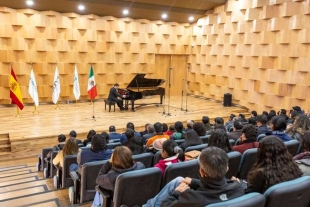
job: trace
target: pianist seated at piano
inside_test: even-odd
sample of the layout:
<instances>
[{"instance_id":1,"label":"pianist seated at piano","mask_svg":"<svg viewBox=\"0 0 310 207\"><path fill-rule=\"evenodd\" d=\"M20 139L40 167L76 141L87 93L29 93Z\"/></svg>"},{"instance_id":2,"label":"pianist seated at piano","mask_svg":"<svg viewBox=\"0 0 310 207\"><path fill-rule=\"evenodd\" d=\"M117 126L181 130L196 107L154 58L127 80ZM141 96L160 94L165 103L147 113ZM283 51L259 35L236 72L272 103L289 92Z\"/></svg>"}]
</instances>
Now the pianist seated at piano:
<instances>
[{"instance_id":1,"label":"pianist seated at piano","mask_svg":"<svg viewBox=\"0 0 310 207\"><path fill-rule=\"evenodd\" d=\"M118 83L115 83L113 87L110 90L108 98L108 101L112 101L116 102L118 107L119 107L121 111L124 110L126 110L126 108L124 108L122 98L125 98L125 96L118 93L118 89L119 85Z\"/></svg>"}]
</instances>

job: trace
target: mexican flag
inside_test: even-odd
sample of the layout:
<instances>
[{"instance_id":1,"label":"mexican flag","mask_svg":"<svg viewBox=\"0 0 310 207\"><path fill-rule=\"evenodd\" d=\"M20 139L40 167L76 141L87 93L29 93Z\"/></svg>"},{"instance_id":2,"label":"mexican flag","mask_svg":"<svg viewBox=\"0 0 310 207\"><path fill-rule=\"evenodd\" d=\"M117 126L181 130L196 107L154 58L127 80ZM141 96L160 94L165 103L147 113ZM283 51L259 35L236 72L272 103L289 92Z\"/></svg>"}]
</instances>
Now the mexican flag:
<instances>
[{"instance_id":1,"label":"mexican flag","mask_svg":"<svg viewBox=\"0 0 310 207\"><path fill-rule=\"evenodd\" d=\"M91 100L93 100L97 95L96 83L95 81L94 72L92 66L91 66L89 75L88 86L87 90Z\"/></svg>"}]
</instances>

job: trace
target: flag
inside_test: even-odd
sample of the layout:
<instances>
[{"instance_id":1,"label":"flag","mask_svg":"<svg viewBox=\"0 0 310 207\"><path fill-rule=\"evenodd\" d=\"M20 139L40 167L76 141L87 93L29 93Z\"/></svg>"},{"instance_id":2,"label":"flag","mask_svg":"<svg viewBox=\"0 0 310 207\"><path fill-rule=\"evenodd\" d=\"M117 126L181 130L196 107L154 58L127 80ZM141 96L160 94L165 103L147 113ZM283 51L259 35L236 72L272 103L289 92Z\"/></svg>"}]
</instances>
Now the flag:
<instances>
[{"instance_id":1,"label":"flag","mask_svg":"<svg viewBox=\"0 0 310 207\"><path fill-rule=\"evenodd\" d=\"M91 100L95 98L97 95L96 85L95 80L94 74L92 66L91 65L90 71L88 83L88 86L87 90Z\"/></svg>"},{"instance_id":2,"label":"flag","mask_svg":"<svg viewBox=\"0 0 310 207\"><path fill-rule=\"evenodd\" d=\"M61 90L60 87L60 82L58 70L57 65L56 67L54 77L53 87L52 100L55 105L58 101Z\"/></svg>"},{"instance_id":3,"label":"flag","mask_svg":"<svg viewBox=\"0 0 310 207\"><path fill-rule=\"evenodd\" d=\"M77 68L75 64L74 78L73 89L73 93L75 97L75 98L77 101L80 97L80 89L78 75Z\"/></svg>"},{"instance_id":4,"label":"flag","mask_svg":"<svg viewBox=\"0 0 310 207\"><path fill-rule=\"evenodd\" d=\"M21 91L20 86L18 82L12 67L11 66L11 70L10 83L9 81L10 87L10 97L12 100L11 104L16 104L19 108L21 111L24 107Z\"/></svg>"},{"instance_id":5,"label":"flag","mask_svg":"<svg viewBox=\"0 0 310 207\"><path fill-rule=\"evenodd\" d=\"M38 93L37 86L35 78L33 71L33 69L31 69L29 84L29 87L28 92L33 100L35 104L35 106L39 106L39 102Z\"/></svg>"}]
</instances>

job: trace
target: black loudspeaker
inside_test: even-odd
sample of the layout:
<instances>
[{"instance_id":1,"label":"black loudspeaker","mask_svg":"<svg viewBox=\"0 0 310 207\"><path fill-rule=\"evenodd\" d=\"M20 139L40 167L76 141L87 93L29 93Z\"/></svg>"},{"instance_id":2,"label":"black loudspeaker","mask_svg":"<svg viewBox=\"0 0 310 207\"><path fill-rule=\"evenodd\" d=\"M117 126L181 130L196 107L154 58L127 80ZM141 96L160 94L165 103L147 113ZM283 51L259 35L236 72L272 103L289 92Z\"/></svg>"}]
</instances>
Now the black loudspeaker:
<instances>
[{"instance_id":1,"label":"black loudspeaker","mask_svg":"<svg viewBox=\"0 0 310 207\"><path fill-rule=\"evenodd\" d=\"M225 93L224 95L223 102L223 106L226 107L231 107L232 103L232 94L228 93Z\"/></svg>"}]
</instances>

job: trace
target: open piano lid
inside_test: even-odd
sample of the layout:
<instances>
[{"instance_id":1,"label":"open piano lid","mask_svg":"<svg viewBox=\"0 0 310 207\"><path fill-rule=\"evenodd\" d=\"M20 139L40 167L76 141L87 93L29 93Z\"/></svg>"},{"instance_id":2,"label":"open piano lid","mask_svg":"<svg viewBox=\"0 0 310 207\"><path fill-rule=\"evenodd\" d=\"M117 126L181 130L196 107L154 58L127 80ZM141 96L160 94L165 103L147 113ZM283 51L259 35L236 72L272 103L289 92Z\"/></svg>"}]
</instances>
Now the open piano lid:
<instances>
[{"instance_id":1,"label":"open piano lid","mask_svg":"<svg viewBox=\"0 0 310 207\"><path fill-rule=\"evenodd\" d=\"M156 87L162 85L165 81L166 80L160 79L148 79L143 77L147 74L137 74L132 81L128 84L127 88L137 88L152 87Z\"/></svg>"}]
</instances>

